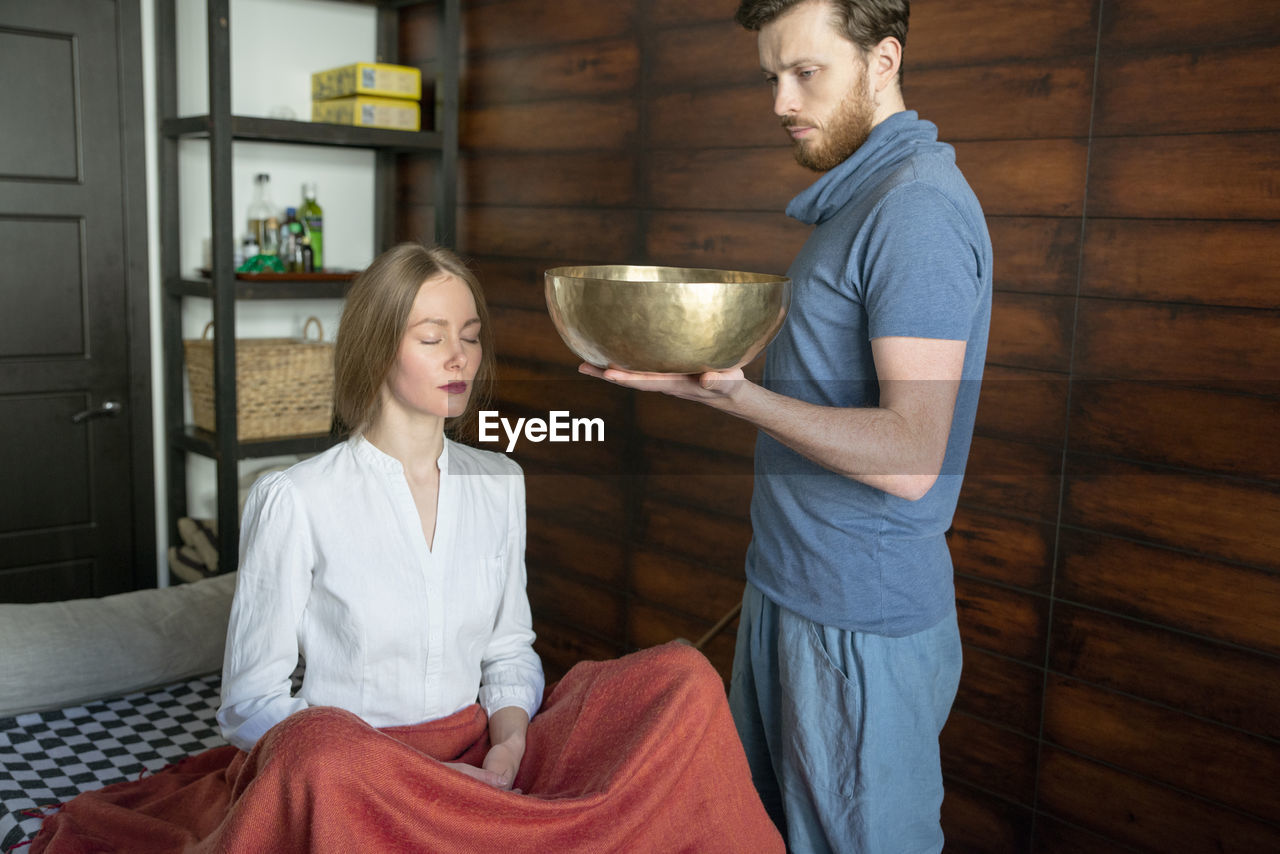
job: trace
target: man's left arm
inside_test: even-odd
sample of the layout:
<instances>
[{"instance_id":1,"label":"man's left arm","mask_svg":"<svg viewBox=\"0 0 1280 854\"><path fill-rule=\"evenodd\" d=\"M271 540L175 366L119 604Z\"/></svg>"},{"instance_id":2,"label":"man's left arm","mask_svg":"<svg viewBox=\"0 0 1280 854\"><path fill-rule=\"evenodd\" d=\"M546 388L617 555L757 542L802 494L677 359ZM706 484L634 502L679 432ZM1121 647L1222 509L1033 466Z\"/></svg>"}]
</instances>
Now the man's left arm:
<instances>
[{"instance_id":1,"label":"man's left arm","mask_svg":"<svg viewBox=\"0 0 1280 854\"><path fill-rule=\"evenodd\" d=\"M684 377L626 372L583 365L581 371L634 389L656 391L703 403L747 421L810 460L834 472L909 500L918 500L930 489L939 475L946 452L957 393L962 374L966 341L901 337L881 337L871 342L881 394L878 407L832 407L812 404L770 391L745 379L741 370Z\"/></svg>"}]
</instances>

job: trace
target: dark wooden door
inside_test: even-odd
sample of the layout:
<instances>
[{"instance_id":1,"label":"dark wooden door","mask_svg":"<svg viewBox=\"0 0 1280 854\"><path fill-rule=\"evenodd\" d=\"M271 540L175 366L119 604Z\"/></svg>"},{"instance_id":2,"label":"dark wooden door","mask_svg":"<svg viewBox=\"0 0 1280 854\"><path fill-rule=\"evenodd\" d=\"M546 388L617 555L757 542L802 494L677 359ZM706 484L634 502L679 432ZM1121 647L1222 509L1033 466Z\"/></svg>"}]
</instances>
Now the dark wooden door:
<instances>
[{"instance_id":1,"label":"dark wooden door","mask_svg":"<svg viewBox=\"0 0 1280 854\"><path fill-rule=\"evenodd\" d=\"M137 0L0 0L0 279L0 602L36 601L104 595L155 584L154 510L149 389L141 78Z\"/></svg>"}]
</instances>

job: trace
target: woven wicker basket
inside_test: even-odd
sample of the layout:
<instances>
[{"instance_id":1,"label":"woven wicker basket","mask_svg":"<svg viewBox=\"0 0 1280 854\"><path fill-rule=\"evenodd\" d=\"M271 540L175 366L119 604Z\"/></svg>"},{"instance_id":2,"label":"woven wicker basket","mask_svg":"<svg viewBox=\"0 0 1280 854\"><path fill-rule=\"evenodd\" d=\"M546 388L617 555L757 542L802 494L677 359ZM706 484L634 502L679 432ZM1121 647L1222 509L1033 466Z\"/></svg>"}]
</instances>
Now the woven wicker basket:
<instances>
[{"instance_id":1,"label":"woven wicker basket","mask_svg":"<svg viewBox=\"0 0 1280 854\"><path fill-rule=\"evenodd\" d=\"M237 435L240 440L293 436L329 432L331 424L334 374L333 345L323 341L323 329L318 317L309 317L304 326L302 338L243 338L236 341ZM184 350L195 426L211 432L215 430L215 411L213 377L213 342L208 336L213 325L211 321L204 329L201 338L184 340ZM308 334L313 322L320 338L311 340Z\"/></svg>"}]
</instances>

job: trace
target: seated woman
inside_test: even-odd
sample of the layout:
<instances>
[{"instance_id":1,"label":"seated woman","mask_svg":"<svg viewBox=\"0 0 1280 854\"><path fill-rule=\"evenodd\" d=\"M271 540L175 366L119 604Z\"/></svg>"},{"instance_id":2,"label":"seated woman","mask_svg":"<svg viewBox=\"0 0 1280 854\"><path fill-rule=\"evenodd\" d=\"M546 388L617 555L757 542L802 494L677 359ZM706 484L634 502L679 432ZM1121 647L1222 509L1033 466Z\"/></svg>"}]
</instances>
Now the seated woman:
<instances>
[{"instance_id":1,"label":"seated woman","mask_svg":"<svg viewBox=\"0 0 1280 854\"><path fill-rule=\"evenodd\" d=\"M655 851L782 851L782 841L755 793L718 674L699 652L675 643L573 668L546 697L525 588L525 510L522 471L504 456L458 443L446 434L466 427L489 392L495 365L487 309L474 275L449 251L405 243L379 256L349 289L335 352L335 414L346 440L314 458L260 479L246 502L238 580L225 650L220 725L230 745L195 755L153 776L80 795L47 819L31 851ZM306 665L302 687L291 696L290 676L301 653Z\"/></svg>"},{"instance_id":2,"label":"seated woman","mask_svg":"<svg viewBox=\"0 0 1280 854\"><path fill-rule=\"evenodd\" d=\"M482 770L460 767L495 785L510 787L523 755L527 725L542 700L543 682L525 590L525 509L522 471L505 456L459 444L446 437L446 419L463 432L491 390L495 363L485 303L476 279L450 251L405 244L382 255L350 288L335 348L335 413L349 439L317 457L257 481L246 503L239 577L228 633L219 723L228 742L248 751L266 731L300 709L318 705L344 708L374 727L407 725L450 716L479 700L488 716L492 748ZM298 697L288 691L300 651L308 665Z\"/></svg>"}]
</instances>

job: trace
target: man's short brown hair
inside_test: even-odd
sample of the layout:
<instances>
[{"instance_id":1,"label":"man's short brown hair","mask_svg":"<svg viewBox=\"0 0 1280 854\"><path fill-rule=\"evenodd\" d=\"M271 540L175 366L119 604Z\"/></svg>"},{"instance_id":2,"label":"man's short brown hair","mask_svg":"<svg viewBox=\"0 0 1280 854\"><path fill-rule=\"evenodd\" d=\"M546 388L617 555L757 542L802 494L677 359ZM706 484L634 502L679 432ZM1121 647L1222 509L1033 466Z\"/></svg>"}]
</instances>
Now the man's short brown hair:
<instances>
[{"instance_id":1,"label":"man's short brown hair","mask_svg":"<svg viewBox=\"0 0 1280 854\"><path fill-rule=\"evenodd\" d=\"M909 0L741 0L734 20L748 30L758 31L792 8L806 2L825 2L832 8L835 29L864 51L869 51L886 38L894 37L905 50L909 19ZM900 65L898 79L901 86L902 70Z\"/></svg>"}]
</instances>

